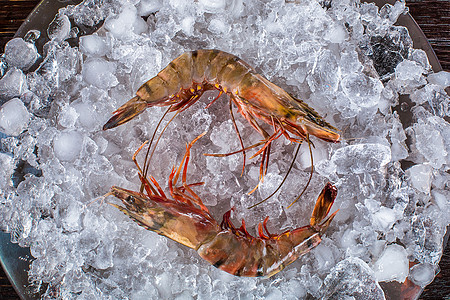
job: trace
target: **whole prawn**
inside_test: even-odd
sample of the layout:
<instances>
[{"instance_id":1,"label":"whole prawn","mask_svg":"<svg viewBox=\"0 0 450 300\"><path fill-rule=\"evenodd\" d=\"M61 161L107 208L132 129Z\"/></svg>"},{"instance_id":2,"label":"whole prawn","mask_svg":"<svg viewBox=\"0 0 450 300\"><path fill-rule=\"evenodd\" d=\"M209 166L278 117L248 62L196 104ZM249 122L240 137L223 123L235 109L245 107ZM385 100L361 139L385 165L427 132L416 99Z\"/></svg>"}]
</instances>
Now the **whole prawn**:
<instances>
[{"instance_id":1,"label":"whole prawn","mask_svg":"<svg viewBox=\"0 0 450 300\"><path fill-rule=\"evenodd\" d=\"M304 139L307 133L329 142L337 142L340 136L333 127L304 102L293 97L282 89L265 78L237 56L218 50L197 50L184 53L175 59L165 68L154 77L142 85L136 92L136 96L116 110L113 117L104 125L103 130L113 128L130 120L151 106L172 106L170 110L175 111L185 109L197 101L204 91L215 89L228 95L248 122L265 137L269 136L265 130L256 122L255 118L261 119L267 123L276 127L284 135L291 140L288 132L296 135Z\"/></svg>"},{"instance_id":2,"label":"whole prawn","mask_svg":"<svg viewBox=\"0 0 450 300\"><path fill-rule=\"evenodd\" d=\"M175 59L165 68L139 88L135 96L116 110L104 126L104 130L110 129L129 121L144 111L147 107L158 106L170 106L169 111L181 111L187 108L198 100L204 91L216 89L220 91L218 98L223 93L229 95L231 112L231 101L237 106L238 110L250 124L254 128L264 137L264 141L245 148L232 115L234 127L239 137L242 149L235 152L216 156L222 156L242 152L245 166L245 151L255 146L263 145L254 156L262 154L260 177L267 171L271 143L282 135L292 142L300 143L304 140L309 141L309 134L329 142L338 142L340 137L338 130L324 120L317 112L302 101L294 97L256 72L253 68L236 56L219 50L197 50L184 53ZM274 128L274 132L270 135L255 119L262 120ZM291 133L299 138L290 137Z\"/></svg>"},{"instance_id":3,"label":"whole prawn","mask_svg":"<svg viewBox=\"0 0 450 300\"><path fill-rule=\"evenodd\" d=\"M149 181L144 175L136 160L136 156L142 147L138 149L133 159L138 168L141 181L145 187L146 194L124 189L119 187L113 186L107 195L113 195L122 201L123 206L112 204L140 225L147 229L169 238L197 251L200 256L217 268L237 276L260 277L269 277L279 272L292 262L318 245L321 241L321 236L325 231L334 217L336 212L326 218L337 194L336 188L328 182L319 196L313 211L309 225L277 234L270 234L267 230L266 225L268 217L259 226L259 237L253 237L247 232L244 220L238 229L231 223L230 218L231 211L226 212L220 225L216 222L192 187L203 183L187 184L186 179L187 168L190 156L190 148L200 136L186 146L186 152L178 168L173 167L168 183L170 194L173 199L169 199L152 176ZM182 186L175 186L182 170Z\"/></svg>"}]
</instances>

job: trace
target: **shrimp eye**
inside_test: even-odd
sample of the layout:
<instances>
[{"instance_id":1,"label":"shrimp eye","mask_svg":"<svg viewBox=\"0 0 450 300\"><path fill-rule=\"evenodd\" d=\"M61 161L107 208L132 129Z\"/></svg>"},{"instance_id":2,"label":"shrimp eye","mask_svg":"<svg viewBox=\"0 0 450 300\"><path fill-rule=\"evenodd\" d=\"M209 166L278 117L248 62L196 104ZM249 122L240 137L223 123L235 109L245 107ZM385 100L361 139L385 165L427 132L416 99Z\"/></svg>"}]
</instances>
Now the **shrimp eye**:
<instances>
[{"instance_id":1,"label":"shrimp eye","mask_svg":"<svg viewBox=\"0 0 450 300\"><path fill-rule=\"evenodd\" d=\"M129 195L126 199L126 202L131 203L135 203L135 198L133 196Z\"/></svg>"}]
</instances>

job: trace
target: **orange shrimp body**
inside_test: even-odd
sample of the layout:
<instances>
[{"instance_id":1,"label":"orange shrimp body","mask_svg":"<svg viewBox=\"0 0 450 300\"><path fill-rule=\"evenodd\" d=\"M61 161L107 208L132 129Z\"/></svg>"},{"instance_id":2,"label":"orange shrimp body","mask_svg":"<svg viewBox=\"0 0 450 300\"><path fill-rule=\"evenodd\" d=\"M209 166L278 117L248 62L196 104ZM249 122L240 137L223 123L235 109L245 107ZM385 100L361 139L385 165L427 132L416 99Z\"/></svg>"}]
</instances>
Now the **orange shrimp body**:
<instances>
[{"instance_id":1,"label":"orange shrimp body","mask_svg":"<svg viewBox=\"0 0 450 300\"><path fill-rule=\"evenodd\" d=\"M321 241L321 236L328 227L336 212L326 218L337 194L336 188L329 182L318 197L309 225L279 234L270 234L267 230L266 225L268 218L259 224L259 237L253 237L246 230L244 220L238 229L231 223L230 218L231 211L226 212L220 225L216 222L202 202L191 187L203 183L187 184L186 175L190 152L190 148L197 139L187 145L187 151L177 170L174 168L169 178L169 188L172 199L168 199L153 177L149 180L143 176L139 167L139 175L145 188L146 194L127 190L113 186L107 195L113 195L122 201L123 206L112 204L145 228L167 237L197 251L201 257L216 267L233 275L254 277L259 276L269 277L277 273L289 264L318 245ZM182 186L175 186L182 169ZM263 233L263 226L267 233Z\"/></svg>"},{"instance_id":2,"label":"orange shrimp body","mask_svg":"<svg viewBox=\"0 0 450 300\"><path fill-rule=\"evenodd\" d=\"M295 138L289 137L289 132L304 139L310 134L326 141L337 142L340 137L335 128L329 124L315 111L302 101L291 96L285 91L262 76L246 63L236 56L219 50L198 50L186 52L174 60L165 68L154 77L145 83L138 89L136 96L116 110L113 117L104 125L103 130L113 128L130 120L142 112L148 107L157 106L172 106L170 110L175 111L184 110L198 100L204 91L215 89L227 94L237 107L239 111L254 128L264 136L269 144L280 132L292 141L299 142ZM260 119L275 127L275 132L272 139L269 139L269 134L257 123L255 118Z\"/></svg>"}]
</instances>

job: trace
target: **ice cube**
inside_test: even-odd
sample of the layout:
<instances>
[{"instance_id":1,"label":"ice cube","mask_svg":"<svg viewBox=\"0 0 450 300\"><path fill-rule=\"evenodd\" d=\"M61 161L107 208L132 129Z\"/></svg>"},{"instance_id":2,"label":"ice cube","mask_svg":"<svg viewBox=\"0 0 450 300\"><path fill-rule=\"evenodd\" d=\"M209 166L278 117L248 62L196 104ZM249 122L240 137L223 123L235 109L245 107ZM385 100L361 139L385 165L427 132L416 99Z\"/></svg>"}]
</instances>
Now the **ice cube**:
<instances>
[{"instance_id":1,"label":"ice cube","mask_svg":"<svg viewBox=\"0 0 450 300\"><path fill-rule=\"evenodd\" d=\"M334 54L329 50L325 50L320 53L317 62L311 72L307 77L307 81L311 91L316 92L335 93L338 89L340 78L340 70Z\"/></svg>"},{"instance_id":2,"label":"ice cube","mask_svg":"<svg viewBox=\"0 0 450 300\"><path fill-rule=\"evenodd\" d=\"M6 187L12 185L11 176L13 172L14 164L13 159L10 155L0 152L0 190L3 190L0 193L3 196L4 191L6 191Z\"/></svg>"},{"instance_id":3,"label":"ice cube","mask_svg":"<svg viewBox=\"0 0 450 300\"><path fill-rule=\"evenodd\" d=\"M114 73L116 69L116 65L101 58L93 58L88 60L84 63L82 71L83 79L88 83L102 89L106 89L117 85L118 81Z\"/></svg>"},{"instance_id":4,"label":"ice cube","mask_svg":"<svg viewBox=\"0 0 450 300\"><path fill-rule=\"evenodd\" d=\"M184 32L188 35L192 35L194 30L195 19L191 16L187 16L189 17L185 17L181 22L181 27Z\"/></svg>"},{"instance_id":5,"label":"ice cube","mask_svg":"<svg viewBox=\"0 0 450 300\"><path fill-rule=\"evenodd\" d=\"M372 78L362 73L357 74L351 74L347 76L343 79L341 84L344 92L352 102L361 107L370 107L374 106L378 104L383 86L379 79Z\"/></svg>"},{"instance_id":6,"label":"ice cube","mask_svg":"<svg viewBox=\"0 0 450 300\"><path fill-rule=\"evenodd\" d=\"M377 32L372 35L367 45L365 40L360 41L360 47L373 61L374 67L381 78L389 78L395 71L396 66L408 56L410 47L412 46L412 41L408 33L407 28L400 26L393 26L389 28L388 32L382 31L382 33ZM365 31L368 29L365 25ZM374 23L372 26L376 26ZM376 6L374 9L377 10Z\"/></svg>"},{"instance_id":7,"label":"ice cube","mask_svg":"<svg viewBox=\"0 0 450 300\"><path fill-rule=\"evenodd\" d=\"M117 15L113 15L108 17L105 21L105 28L114 35L113 36L119 39L130 39L129 33L132 32L139 34L143 32L147 29L147 25L142 19L137 16L137 9L132 5L124 5L121 12Z\"/></svg>"},{"instance_id":8,"label":"ice cube","mask_svg":"<svg viewBox=\"0 0 450 300\"><path fill-rule=\"evenodd\" d=\"M138 12L139 16L148 16L153 13L157 12L162 6L162 0L141 0L139 4L139 8Z\"/></svg>"},{"instance_id":9,"label":"ice cube","mask_svg":"<svg viewBox=\"0 0 450 300\"><path fill-rule=\"evenodd\" d=\"M436 126L430 122L425 123L421 120L413 126L415 137L415 145L418 151L425 157L432 167L439 169L446 161L447 152L446 149L446 145L440 131L436 129Z\"/></svg>"},{"instance_id":10,"label":"ice cube","mask_svg":"<svg viewBox=\"0 0 450 300\"><path fill-rule=\"evenodd\" d=\"M264 296L264 299L275 300L277 300L282 299L283 295L281 291L280 290L275 288L272 288L268 290Z\"/></svg>"},{"instance_id":11,"label":"ice cube","mask_svg":"<svg viewBox=\"0 0 450 300\"><path fill-rule=\"evenodd\" d=\"M312 145L311 148L313 159L314 164L321 162L320 161L328 159L328 144L320 140L314 140L314 148ZM305 141L300 147L300 157L296 161L297 166L303 169L310 168L311 166L311 157L310 150L308 145Z\"/></svg>"},{"instance_id":12,"label":"ice cube","mask_svg":"<svg viewBox=\"0 0 450 300\"><path fill-rule=\"evenodd\" d=\"M22 71L16 68L10 68L4 76L0 80L0 99L9 100L14 97L18 97L26 91L28 87L27 83L26 78Z\"/></svg>"},{"instance_id":13,"label":"ice cube","mask_svg":"<svg viewBox=\"0 0 450 300\"><path fill-rule=\"evenodd\" d=\"M410 97L411 101L412 101L418 104L428 103L430 109L434 115L442 117L450 116L450 98L447 94L443 87L435 84L428 84L414 92Z\"/></svg>"},{"instance_id":14,"label":"ice cube","mask_svg":"<svg viewBox=\"0 0 450 300\"><path fill-rule=\"evenodd\" d=\"M29 69L35 62L39 55L35 45L31 43L26 42L21 38L14 38L8 42L5 46L5 58L7 62L10 67L16 67L20 69L25 71Z\"/></svg>"},{"instance_id":15,"label":"ice cube","mask_svg":"<svg viewBox=\"0 0 450 300\"><path fill-rule=\"evenodd\" d=\"M66 128L69 128L74 126L77 119L78 119L79 115L74 107L70 106L65 106L61 111L58 116L58 123L62 126Z\"/></svg>"},{"instance_id":16,"label":"ice cube","mask_svg":"<svg viewBox=\"0 0 450 300\"><path fill-rule=\"evenodd\" d=\"M339 262L330 272L324 280L324 285L321 289L322 295L321 299L353 299L357 300L370 299L384 299L384 293L377 281L374 273L364 261L355 257L350 257Z\"/></svg>"},{"instance_id":17,"label":"ice cube","mask_svg":"<svg viewBox=\"0 0 450 300\"><path fill-rule=\"evenodd\" d=\"M411 49L411 53L409 54L408 59L417 63L422 66L425 70L430 71L431 71L431 66L428 60L428 57L425 51L421 49Z\"/></svg>"},{"instance_id":18,"label":"ice cube","mask_svg":"<svg viewBox=\"0 0 450 300\"><path fill-rule=\"evenodd\" d=\"M229 31L230 30L230 26L222 21L221 19L215 19L217 18L213 19L212 19L208 27L208 30L212 32L214 34L223 34Z\"/></svg>"},{"instance_id":19,"label":"ice cube","mask_svg":"<svg viewBox=\"0 0 450 300\"><path fill-rule=\"evenodd\" d=\"M360 61L359 62L358 53L355 51L347 51L349 52L344 52L341 54L340 63L341 69L344 74L356 73L360 73L363 69L364 68Z\"/></svg>"},{"instance_id":20,"label":"ice cube","mask_svg":"<svg viewBox=\"0 0 450 300\"><path fill-rule=\"evenodd\" d=\"M380 10L380 15L384 18L388 19L391 23L392 25L397 20L400 15L408 12L408 10L405 6L405 2L400 1L396 1L394 5L389 4L385 4Z\"/></svg>"},{"instance_id":21,"label":"ice cube","mask_svg":"<svg viewBox=\"0 0 450 300\"><path fill-rule=\"evenodd\" d=\"M380 230L385 232L389 230L397 220L396 213L393 209L382 206L381 206L379 210L372 215L373 222L376 229Z\"/></svg>"},{"instance_id":22,"label":"ice cube","mask_svg":"<svg viewBox=\"0 0 450 300\"><path fill-rule=\"evenodd\" d=\"M333 254L332 249L328 246L325 245L322 240L322 243L320 244L312 251L315 257L315 266L316 266L318 270L326 270L330 268L335 265L335 258Z\"/></svg>"},{"instance_id":23,"label":"ice cube","mask_svg":"<svg viewBox=\"0 0 450 300\"><path fill-rule=\"evenodd\" d=\"M100 245L93 250L88 253L86 259L88 264L97 269L98 269L102 270L107 269L113 266L113 258L112 256L114 248L114 244L112 243L107 243L101 242Z\"/></svg>"},{"instance_id":24,"label":"ice cube","mask_svg":"<svg viewBox=\"0 0 450 300\"><path fill-rule=\"evenodd\" d=\"M264 177L264 181L261 182L258 187L259 194L262 200L269 196L272 192L276 190L279 185L282 181L283 180L283 176L277 174L271 173L267 173ZM276 197L279 195L280 191L279 191L273 196Z\"/></svg>"},{"instance_id":25,"label":"ice cube","mask_svg":"<svg viewBox=\"0 0 450 300\"><path fill-rule=\"evenodd\" d=\"M329 41L332 43L336 43L338 44L343 42L348 36L347 32L344 27L338 24L336 24L330 28L328 30L325 34L324 39Z\"/></svg>"},{"instance_id":26,"label":"ice cube","mask_svg":"<svg viewBox=\"0 0 450 300\"><path fill-rule=\"evenodd\" d=\"M69 35L71 27L69 17L63 14L58 14L49 25L47 31L49 38L52 39L59 40L59 41L67 39Z\"/></svg>"},{"instance_id":27,"label":"ice cube","mask_svg":"<svg viewBox=\"0 0 450 300\"><path fill-rule=\"evenodd\" d=\"M0 109L0 130L6 134L15 136L20 134L27 126L30 119L30 115L27 109L19 98L15 98L3 104Z\"/></svg>"},{"instance_id":28,"label":"ice cube","mask_svg":"<svg viewBox=\"0 0 450 300\"><path fill-rule=\"evenodd\" d=\"M424 287L433 281L435 274L435 268L436 267L431 264L427 263L421 263L414 265L410 270L409 279L415 283L417 285Z\"/></svg>"},{"instance_id":29,"label":"ice cube","mask_svg":"<svg viewBox=\"0 0 450 300\"><path fill-rule=\"evenodd\" d=\"M200 7L202 7L206 12L213 13L224 11L227 4L227 1L225 0L199 0Z\"/></svg>"},{"instance_id":30,"label":"ice cube","mask_svg":"<svg viewBox=\"0 0 450 300\"><path fill-rule=\"evenodd\" d=\"M58 213L58 217L61 218L62 224L65 230L72 232L75 231L80 230L81 228L80 216L82 212L83 208L83 206L77 201L72 201L69 203L65 203L60 205Z\"/></svg>"},{"instance_id":31,"label":"ice cube","mask_svg":"<svg viewBox=\"0 0 450 300\"><path fill-rule=\"evenodd\" d=\"M397 281L401 283L405 281L408 275L409 271L409 262L407 257L407 253L404 247L396 244L392 244L387 246L381 255L375 263L373 267L376 277L378 281Z\"/></svg>"},{"instance_id":32,"label":"ice cube","mask_svg":"<svg viewBox=\"0 0 450 300\"><path fill-rule=\"evenodd\" d=\"M104 38L97 35L86 35L88 36L83 36L79 38L80 47L81 51L92 56L103 56L106 54L107 50L106 44Z\"/></svg>"},{"instance_id":33,"label":"ice cube","mask_svg":"<svg viewBox=\"0 0 450 300\"><path fill-rule=\"evenodd\" d=\"M83 137L79 132L75 131L65 131L58 134L53 141L53 149L55 153L56 157L62 161L70 162L75 160L79 155L81 151L83 143Z\"/></svg>"},{"instance_id":34,"label":"ice cube","mask_svg":"<svg viewBox=\"0 0 450 300\"><path fill-rule=\"evenodd\" d=\"M29 30L25 35L23 38L23 40L29 43L33 43L34 44L39 38L41 36L41 32L37 30Z\"/></svg>"},{"instance_id":35,"label":"ice cube","mask_svg":"<svg viewBox=\"0 0 450 300\"><path fill-rule=\"evenodd\" d=\"M358 144L344 147L337 150L331 158L331 163L336 166L336 172L339 174L348 174L352 173L361 174L381 170L391 159L391 154L390 147L380 144Z\"/></svg>"},{"instance_id":36,"label":"ice cube","mask_svg":"<svg viewBox=\"0 0 450 300\"><path fill-rule=\"evenodd\" d=\"M446 192L448 191L443 191L435 189L433 189L432 193L434 201L440 210L444 212L450 212L450 193Z\"/></svg>"},{"instance_id":37,"label":"ice cube","mask_svg":"<svg viewBox=\"0 0 450 300\"><path fill-rule=\"evenodd\" d=\"M450 86L450 72L442 71L439 72L430 74L427 77L428 82L434 84L441 86L443 88Z\"/></svg>"},{"instance_id":38,"label":"ice cube","mask_svg":"<svg viewBox=\"0 0 450 300\"><path fill-rule=\"evenodd\" d=\"M391 139L391 144L392 142L391 149L392 161L398 161L402 159L404 159L408 157L408 149L405 143L398 140L394 138L395 139Z\"/></svg>"},{"instance_id":39,"label":"ice cube","mask_svg":"<svg viewBox=\"0 0 450 300\"><path fill-rule=\"evenodd\" d=\"M405 81L418 81L421 77L424 70L422 66L413 61L408 60L404 60L397 65L395 69L395 75L396 79L402 80Z\"/></svg>"},{"instance_id":40,"label":"ice cube","mask_svg":"<svg viewBox=\"0 0 450 300\"><path fill-rule=\"evenodd\" d=\"M412 186L416 189L426 194L430 194L432 175L432 167L428 164L419 164L412 167L407 170L407 173L411 182Z\"/></svg>"}]
</instances>

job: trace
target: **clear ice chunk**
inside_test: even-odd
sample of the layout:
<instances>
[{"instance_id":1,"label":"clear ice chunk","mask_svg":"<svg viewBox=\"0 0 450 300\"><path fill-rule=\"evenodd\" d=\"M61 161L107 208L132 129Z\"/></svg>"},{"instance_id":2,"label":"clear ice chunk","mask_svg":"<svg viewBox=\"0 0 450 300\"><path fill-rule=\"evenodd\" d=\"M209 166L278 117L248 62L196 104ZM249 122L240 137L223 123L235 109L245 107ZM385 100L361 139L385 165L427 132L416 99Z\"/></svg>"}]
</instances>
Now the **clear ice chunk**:
<instances>
[{"instance_id":1,"label":"clear ice chunk","mask_svg":"<svg viewBox=\"0 0 450 300\"><path fill-rule=\"evenodd\" d=\"M428 84L414 92L410 97L412 101L418 104L422 104L427 103L429 106L429 110L435 115L441 117L450 116L450 98L445 91L443 87L435 84Z\"/></svg>"},{"instance_id":2,"label":"clear ice chunk","mask_svg":"<svg viewBox=\"0 0 450 300\"><path fill-rule=\"evenodd\" d=\"M118 80L114 74L116 69L116 65L101 58L93 58L88 60L84 63L82 71L83 79L88 83L99 88L105 89L118 85Z\"/></svg>"},{"instance_id":3,"label":"clear ice chunk","mask_svg":"<svg viewBox=\"0 0 450 300\"><path fill-rule=\"evenodd\" d=\"M10 68L6 73L0 80L0 99L9 100L14 97L19 97L27 90L28 86L26 78L22 71L16 68Z\"/></svg>"},{"instance_id":4,"label":"clear ice chunk","mask_svg":"<svg viewBox=\"0 0 450 300\"><path fill-rule=\"evenodd\" d=\"M34 44L39 38L41 34L41 32L37 30L29 30L25 35L23 38L24 41L29 43L33 43Z\"/></svg>"},{"instance_id":5,"label":"clear ice chunk","mask_svg":"<svg viewBox=\"0 0 450 300\"><path fill-rule=\"evenodd\" d=\"M331 159L331 164L334 165L338 174L352 174L350 173L360 174L382 170L382 169L387 163L391 161L391 152L390 147L380 144L356 144L337 149Z\"/></svg>"},{"instance_id":6,"label":"clear ice chunk","mask_svg":"<svg viewBox=\"0 0 450 300\"><path fill-rule=\"evenodd\" d=\"M424 287L432 282L435 276L435 266L431 264L427 263L419 263L410 268L409 279L412 281L417 285Z\"/></svg>"},{"instance_id":7,"label":"clear ice chunk","mask_svg":"<svg viewBox=\"0 0 450 300\"><path fill-rule=\"evenodd\" d=\"M333 93L337 91L339 84L340 79L339 78L340 73L339 68L335 55L329 50L325 50L320 53L315 66L311 71L310 75L307 76L307 81L311 91L316 92L320 92Z\"/></svg>"},{"instance_id":8,"label":"clear ice chunk","mask_svg":"<svg viewBox=\"0 0 450 300\"><path fill-rule=\"evenodd\" d=\"M377 281L374 273L368 265L361 259L354 257L350 257L339 262L330 272L324 280L324 285L321 289L322 293L321 299L352 299L356 300L377 299L385 299L384 293Z\"/></svg>"},{"instance_id":9,"label":"clear ice chunk","mask_svg":"<svg viewBox=\"0 0 450 300\"><path fill-rule=\"evenodd\" d=\"M442 165L446 163L447 152L446 145L444 138L441 133L436 127L435 125L430 122L426 123L419 119L419 122L413 125L414 134L415 138L415 146L417 149L434 168L439 169Z\"/></svg>"},{"instance_id":10,"label":"clear ice chunk","mask_svg":"<svg viewBox=\"0 0 450 300\"><path fill-rule=\"evenodd\" d=\"M185 34L186 33L188 35L193 35L194 30L195 18L188 16L189 17L185 17L181 22L181 27Z\"/></svg>"},{"instance_id":11,"label":"clear ice chunk","mask_svg":"<svg viewBox=\"0 0 450 300\"><path fill-rule=\"evenodd\" d=\"M442 71L439 72L430 74L427 77L428 82L434 84L441 86L443 88L450 86L450 72Z\"/></svg>"},{"instance_id":12,"label":"clear ice chunk","mask_svg":"<svg viewBox=\"0 0 450 300\"><path fill-rule=\"evenodd\" d=\"M343 42L348 36L347 32L344 27L338 24L335 24L335 26L333 26L330 28L329 28L324 37L324 39L332 43L336 43L338 44Z\"/></svg>"},{"instance_id":13,"label":"clear ice chunk","mask_svg":"<svg viewBox=\"0 0 450 300\"><path fill-rule=\"evenodd\" d=\"M53 149L55 153L56 157L62 161L66 161L70 162L75 160L79 155L81 151L83 143L83 138L81 134L75 131L66 131L61 133L57 136L56 136L53 142Z\"/></svg>"},{"instance_id":14,"label":"clear ice chunk","mask_svg":"<svg viewBox=\"0 0 450 300\"><path fill-rule=\"evenodd\" d=\"M374 106L378 104L383 86L379 79L373 78L361 73L357 74L351 74L343 78L342 82L341 84L344 92L347 96L356 106L361 107L370 107Z\"/></svg>"},{"instance_id":15,"label":"clear ice chunk","mask_svg":"<svg viewBox=\"0 0 450 300\"><path fill-rule=\"evenodd\" d=\"M388 231L398 219L397 213L394 209L383 206L380 205L378 201L371 199L365 199L364 203L371 215L370 216L373 223L374 228L383 232Z\"/></svg>"},{"instance_id":16,"label":"clear ice chunk","mask_svg":"<svg viewBox=\"0 0 450 300\"><path fill-rule=\"evenodd\" d=\"M62 126L66 128L69 128L74 127L75 123L78 119L79 115L74 107L70 106L65 106L61 111L58 116L58 123Z\"/></svg>"},{"instance_id":17,"label":"clear ice chunk","mask_svg":"<svg viewBox=\"0 0 450 300\"><path fill-rule=\"evenodd\" d=\"M202 9L206 12L211 13L222 13L226 12L227 14L235 17L237 16L242 12L243 8L243 0L199 0L199 4Z\"/></svg>"},{"instance_id":18,"label":"clear ice chunk","mask_svg":"<svg viewBox=\"0 0 450 300\"><path fill-rule=\"evenodd\" d=\"M413 80L418 81L422 75L423 71L424 71L422 66L413 61L408 60L404 60L396 66L395 71L395 73L396 79L405 81L408 80L415 81Z\"/></svg>"},{"instance_id":19,"label":"clear ice chunk","mask_svg":"<svg viewBox=\"0 0 450 300\"><path fill-rule=\"evenodd\" d=\"M47 31L47 33L50 39L60 40L61 41L67 39L69 36L70 31L71 27L70 21L67 15L63 14L58 14L49 25Z\"/></svg>"},{"instance_id":20,"label":"clear ice chunk","mask_svg":"<svg viewBox=\"0 0 450 300\"><path fill-rule=\"evenodd\" d=\"M124 5L121 12L115 16L109 16L105 21L105 27L115 38L120 39L126 39L130 38L128 33L133 32L139 34L145 31L147 27L146 23L137 15L137 10L134 6L130 5Z\"/></svg>"},{"instance_id":21,"label":"clear ice chunk","mask_svg":"<svg viewBox=\"0 0 450 300\"><path fill-rule=\"evenodd\" d=\"M413 166L407 170L407 173L411 182L412 186L419 191L424 192L422 193L428 194L430 193L432 176L432 167L428 164L418 164L414 166Z\"/></svg>"},{"instance_id":22,"label":"clear ice chunk","mask_svg":"<svg viewBox=\"0 0 450 300\"><path fill-rule=\"evenodd\" d=\"M221 19L212 19L208 27L208 30L212 32L214 34L223 34L229 31L230 30L230 26L222 21Z\"/></svg>"},{"instance_id":23,"label":"clear ice chunk","mask_svg":"<svg viewBox=\"0 0 450 300\"><path fill-rule=\"evenodd\" d=\"M373 267L377 281L397 281L401 283L405 281L408 275L409 271L409 262L407 257L407 253L404 247L396 244L392 244L387 246L379 258L375 262Z\"/></svg>"},{"instance_id":24,"label":"clear ice chunk","mask_svg":"<svg viewBox=\"0 0 450 300\"><path fill-rule=\"evenodd\" d=\"M360 46L365 54L372 59L374 67L379 75L382 79L389 78L395 71L396 66L409 56L408 55L412 46L412 40L409 35L407 28L400 26L392 26L386 33L384 29L380 32L375 31L369 41L363 40L360 41ZM371 9L376 11L376 6L371 2L372 6L368 5Z\"/></svg>"},{"instance_id":25,"label":"clear ice chunk","mask_svg":"<svg viewBox=\"0 0 450 300\"><path fill-rule=\"evenodd\" d=\"M27 109L21 100L17 98L15 98L3 104L0 108L0 131L8 135L16 136L20 134L27 126L30 119L30 115Z\"/></svg>"},{"instance_id":26,"label":"clear ice chunk","mask_svg":"<svg viewBox=\"0 0 450 300\"><path fill-rule=\"evenodd\" d=\"M15 67L25 71L29 69L35 62L39 56L35 45L31 43L25 41L21 38L14 38L8 42L5 46L5 58L7 62L9 67Z\"/></svg>"},{"instance_id":27,"label":"clear ice chunk","mask_svg":"<svg viewBox=\"0 0 450 300\"><path fill-rule=\"evenodd\" d=\"M400 15L408 12L408 8L406 8L405 3L404 1L396 1L394 5L389 4L385 4L382 8L381 7L379 13L381 17L386 19L390 21L390 24L394 24L397 20Z\"/></svg>"},{"instance_id":28,"label":"clear ice chunk","mask_svg":"<svg viewBox=\"0 0 450 300\"><path fill-rule=\"evenodd\" d=\"M423 67L419 64L413 61L409 60L404 60L398 64L395 68L395 83L398 87L400 93L410 93L416 88L427 83L423 74L425 71Z\"/></svg>"},{"instance_id":29,"label":"clear ice chunk","mask_svg":"<svg viewBox=\"0 0 450 300\"><path fill-rule=\"evenodd\" d=\"M162 6L162 0L141 0L139 4L139 7L138 12L139 16L148 16L153 13L157 12Z\"/></svg>"},{"instance_id":30,"label":"clear ice chunk","mask_svg":"<svg viewBox=\"0 0 450 300\"><path fill-rule=\"evenodd\" d=\"M0 194L1 195L6 191L7 187L12 185L11 176L13 172L14 168L13 160L12 156L9 155L5 153L0 152L0 188L2 191Z\"/></svg>"},{"instance_id":31,"label":"clear ice chunk","mask_svg":"<svg viewBox=\"0 0 450 300\"><path fill-rule=\"evenodd\" d=\"M87 35L89 36L84 36L80 37L79 42L81 51L92 56L104 56L107 52L108 49L105 42L104 38L97 35Z\"/></svg>"}]
</instances>

